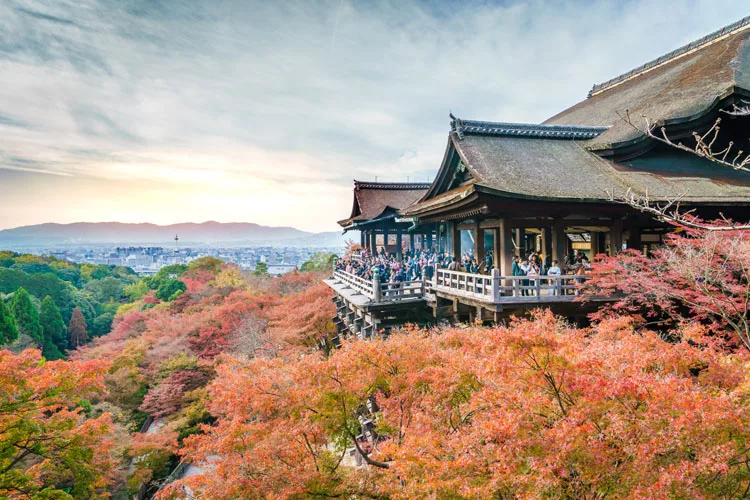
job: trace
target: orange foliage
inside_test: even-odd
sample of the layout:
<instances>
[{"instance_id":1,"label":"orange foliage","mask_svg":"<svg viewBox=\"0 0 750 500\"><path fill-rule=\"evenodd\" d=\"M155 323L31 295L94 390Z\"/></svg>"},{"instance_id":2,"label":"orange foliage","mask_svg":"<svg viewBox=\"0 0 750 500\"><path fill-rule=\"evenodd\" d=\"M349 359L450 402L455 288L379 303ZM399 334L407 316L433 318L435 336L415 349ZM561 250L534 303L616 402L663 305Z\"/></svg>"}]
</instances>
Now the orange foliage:
<instances>
[{"instance_id":1,"label":"orange foliage","mask_svg":"<svg viewBox=\"0 0 750 500\"><path fill-rule=\"evenodd\" d=\"M0 498L108 498L107 489L113 481L113 470L116 464L112 452L113 443L110 438L112 423L109 413L96 418L86 418L84 407L88 404L85 400L104 389L103 378L107 363L100 361L74 362L61 361L44 362L38 350L26 350L17 355L6 350L0 352L0 450ZM67 488L71 496L64 493Z\"/></svg>"},{"instance_id":2,"label":"orange foliage","mask_svg":"<svg viewBox=\"0 0 750 500\"><path fill-rule=\"evenodd\" d=\"M182 481L204 498L283 498L306 495L411 498L611 497L616 498L663 498L738 497L748 486L750 423L748 358L685 340L670 345L651 332L636 332L629 318L608 319L592 329L571 328L547 313L538 313L532 320L516 321L508 327L451 329L433 332L411 331L371 342L350 341L327 359L317 354L245 361L230 359L218 366L209 406L218 423L187 439L184 457L198 463L212 463L205 474ZM345 459L362 429L360 418L373 397L380 410L373 416L376 436L368 470L351 466ZM704 332L694 328L683 336L702 340Z\"/></svg>"}]
</instances>

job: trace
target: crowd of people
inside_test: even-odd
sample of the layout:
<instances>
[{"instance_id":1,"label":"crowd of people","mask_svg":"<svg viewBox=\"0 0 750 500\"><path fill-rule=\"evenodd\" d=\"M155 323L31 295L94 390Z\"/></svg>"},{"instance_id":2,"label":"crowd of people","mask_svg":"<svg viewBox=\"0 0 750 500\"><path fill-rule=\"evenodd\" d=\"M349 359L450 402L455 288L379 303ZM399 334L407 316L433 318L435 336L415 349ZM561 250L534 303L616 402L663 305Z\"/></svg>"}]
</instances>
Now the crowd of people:
<instances>
[{"instance_id":1,"label":"crowd of people","mask_svg":"<svg viewBox=\"0 0 750 500\"><path fill-rule=\"evenodd\" d=\"M356 255L348 255L336 262L336 269L371 281L377 272L382 283L413 281L432 278L436 269L444 269L475 274L490 274L493 267L494 257L491 250L487 252L483 261L479 263L473 255L465 254L458 260L447 254L440 254L433 250L418 249L405 251L400 259L396 254L386 253L382 247L379 252L373 253L364 248ZM513 258L512 276L528 276L530 281L539 276L573 274L586 274L590 267L589 260L583 252L577 250L572 254L566 256L562 263L533 251L524 258L518 255Z\"/></svg>"}]
</instances>

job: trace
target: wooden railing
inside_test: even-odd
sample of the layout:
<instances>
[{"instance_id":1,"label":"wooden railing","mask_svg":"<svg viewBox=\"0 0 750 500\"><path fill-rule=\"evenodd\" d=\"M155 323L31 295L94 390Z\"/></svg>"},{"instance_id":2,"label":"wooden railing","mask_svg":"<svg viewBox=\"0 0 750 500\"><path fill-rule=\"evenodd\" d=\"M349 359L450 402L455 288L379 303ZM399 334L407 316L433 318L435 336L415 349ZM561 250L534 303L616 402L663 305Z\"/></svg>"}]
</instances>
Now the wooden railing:
<instances>
[{"instance_id":1,"label":"wooden railing","mask_svg":"<svg viewBox=\"0 0 750 500\"><path fill-rule=\"evenodd\" d=\"M458 292L462 295L494 302L497 297L495 293L495 278L490 275L485 275L440 269L436 269L434 289L438 291L442 289Z\"/></svg>"},{"instance_id":2,"label":"wooden railing","mask_svg":"<svg viewBox=\"0 0 750 500\"><path fill-rule=\"evenodd\" d=\"M371 299L374 298L373 282L344 271L334 271L334 278L340 281L351 288Z\"/></svg>"},{"instance_id":3,"label":"wooden railing","mask_svg":"<svg viewBox=\"0 0 750 500\"><path fill-rule=\"evenodd\" d=\"M437 269L433 290L440 291L478 300L497 303L510 302L553 302L571 300L581 293L578 285L591 278L586 275L566 275L518 276L500 276L498 270L493 270L492 275L485 275Z\"/></svg>"},{"instance_id":4,"label":"wooden railing","mask_svg":"<svg viewBox=\"0 0 750 500\"><path fill-rule=\"evenodd\" d=\"M436 269L433 281L423 280L383 283L376 280L367 280L344 271L335 271L334 278L374 302L390 302L411 299L420 299L437 292L441 292L489 303L526 302L557 302L573 300L580 292L579 285L591 277L586 275L500 276L499 271L494 269L491 275L485 275L440 269Z\"/></svg>"},{"instance_id":5,"label":"wooden railing","mask_svg":"<svg viewBox=\"0 0 750 500\"><path fill-rule=\"evenodd\" d=\"M413 298L423 298L425 291L425 281L421 280L414 280L416 281L394 282L380 285L381 301L394 301Z\"/></svg>"}]
</instances>

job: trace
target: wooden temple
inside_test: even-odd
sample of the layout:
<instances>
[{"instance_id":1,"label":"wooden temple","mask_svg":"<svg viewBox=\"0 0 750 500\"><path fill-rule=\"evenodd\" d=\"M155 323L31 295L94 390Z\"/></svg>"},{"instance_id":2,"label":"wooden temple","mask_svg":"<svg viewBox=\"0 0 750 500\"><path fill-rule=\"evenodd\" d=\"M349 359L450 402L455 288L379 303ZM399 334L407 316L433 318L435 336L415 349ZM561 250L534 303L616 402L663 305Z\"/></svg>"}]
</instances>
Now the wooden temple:
<instances>
[{"instance_id":1,"label":"wooden temple","mask_svg":"<svg viewBox=\"0 0 750 500\"><path fill-rule=\"evenodd\" d=\"M665 144L645 134L646 118L675 143L694 144L693 133L704 134L719 118L723 119L713 147L718 152L732 143L735 151L750 148L750 116L726 112L750 104L750 16L591 89L586 99L539 124L525 124L469 120L451 116L446 152L431 185L403 191L398 203L390 202L388 189L369 191L367 205L380 208L364 213L357 191L367 183L355 183L355 205L351 218L341 222L346 230L362 229L364 248L380 247L372 235L387 233L432 235L437 252L459 258L468 253L481 262L492 262L480 275L441 270L425 286L422 307L430 308L434 319L447 316L460 320L498 320L501 313L544 304L571 308L570 277L536 280L536 289L526 293L511 272L512 257L537 251L548 261L563 261L576 250L590 256L602 253L612 255L630 247L645 252L660 244L672 227L616 200L627 192L646 197L654 204L680 199L680 207L708 220L724 217L737 220L750 220L750 175ZM386 237L385 250L394 252Z\"/></svg>"},{"instance_id":2,"label":"wooden temple","mask_svg":"<svg viewBox=\"0 0 750 500\"><path fill-rule=\"evenodd\" d=\"M355 180L352 212L349 218L337 222L345 231L360 230L360 246L372 253L384 252L401 256L405 248L432 248L434 229L427 224L420 232L410 231L411 223L399 220L399 211L409 206L421 198L430 186L430 183L393 183L361 182Z\"/></svg>"}]
</instances>

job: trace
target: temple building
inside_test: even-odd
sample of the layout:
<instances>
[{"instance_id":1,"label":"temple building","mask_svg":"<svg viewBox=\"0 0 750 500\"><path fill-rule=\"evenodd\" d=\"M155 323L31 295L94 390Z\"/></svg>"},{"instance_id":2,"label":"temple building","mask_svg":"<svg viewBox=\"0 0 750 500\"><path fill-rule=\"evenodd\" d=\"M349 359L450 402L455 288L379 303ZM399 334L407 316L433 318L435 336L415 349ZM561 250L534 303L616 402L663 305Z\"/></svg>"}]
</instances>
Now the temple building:
<instances>
[{"instance_id":1,"label":"temple building","mask_svg":"<svg viewBox=\"0 0 750 500\"><path fill-rule=\"evenodd\" d=\"M445 154L433 182L405 207L370 198L368 206L390 207L391 211L374 209L362 219L374 229L383 213L390 217L377 230L434 235L433 249L458 259L470 254L482 265L478 275L439 269L425 294L425 303L438 319L446 313L458 319L498 320L500 313L514 309L569 302L565 278L536 280L536 289L527 294L511 271L512 259L536 250L549 262L556 260L562 263L576 250L590 256L602 253L613 255L628 248L649 252L673 227L618 200L627 192L657 205L678 201L681 209L710 220L722 217L743 221L750 219L750 173L731 168L655 139L645 132L651 123L655 134L676 144L695 145L693 134L709 134L713 152L720 152L731 146L731 157L750 149L750 113L736 112L750 103L750 16L733 24L608 81L593 86L586 99L539 124L528 124L467 120L452 115ZM355 183L355 208L350 219L341 223L347 229L358 229L357 187ZM722 120L717 132L712 127L718 118Z\"/></svg>"},{"instance_id":2,"label":"temple building","mask_svg":"<svg viewBox=\"0 0 750 500\"><path fill-rule=\"evenodd\" d=\"M374 253L381 251L401 255L405 248L427 248L432 246L433 228L428 225L418 234L409 231L412 224L397 220L399 211L414 203L422 197L430 186L430 183L392 183L362 182L354 180L354 184L352 213L348 218L337 222L345 231L360 230L360 243L362 248Z\"/></svg>"}]
</instances>

